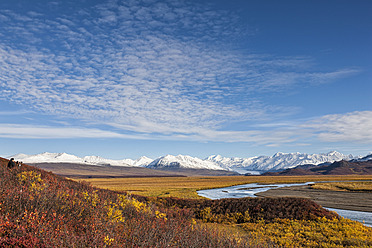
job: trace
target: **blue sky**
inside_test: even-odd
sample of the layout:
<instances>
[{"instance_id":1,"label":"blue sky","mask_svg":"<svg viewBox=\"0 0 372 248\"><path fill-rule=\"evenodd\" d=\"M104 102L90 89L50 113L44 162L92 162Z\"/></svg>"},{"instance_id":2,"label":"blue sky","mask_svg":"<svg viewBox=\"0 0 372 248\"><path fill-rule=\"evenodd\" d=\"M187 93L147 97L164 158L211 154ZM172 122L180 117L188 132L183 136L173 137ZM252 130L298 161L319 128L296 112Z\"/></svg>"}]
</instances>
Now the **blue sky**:
<instances>
[{"instance_id":1,"label":"blue sky","mask_svg":"<svg viewBox=\"0 0 372 248\"><path fill-rule=\"evenodd\" d=\"M154 158L167 154L181 154L202 157L215 154L231 157L246 157L284 152L320 153L335 150L356 155L362 155L372 151L372 2L368 0L348 1L248 1L238 0L168 1L164 0L48 1L5 0L0 2L0 155L7 156L18 153L65 152L80 156L95 155L113 159L134 158L144 155Z\"/></svg>"}]
</instances>

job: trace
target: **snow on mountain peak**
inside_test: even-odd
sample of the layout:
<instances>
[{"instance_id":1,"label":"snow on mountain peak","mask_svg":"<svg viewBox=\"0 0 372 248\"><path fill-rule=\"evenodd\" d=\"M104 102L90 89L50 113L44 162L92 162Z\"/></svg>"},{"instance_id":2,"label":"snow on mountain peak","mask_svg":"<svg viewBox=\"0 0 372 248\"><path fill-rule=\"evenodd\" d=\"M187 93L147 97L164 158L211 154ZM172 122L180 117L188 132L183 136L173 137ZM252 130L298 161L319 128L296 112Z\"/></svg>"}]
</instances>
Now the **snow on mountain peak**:
<instances>
[{"instance_id":1,"label":"snow on mountain peak","mask_svg":"<svg viewBox=\"0 0 372 248\"><path fill-rule=\"evenodd\" d=\"M372 153L369 153L369 154L363 157L359 157L353 160L356 161L360 162L364 161L368 161L372 160Z\"/></svg>"},{"instance_id":2,"label":"snow on mountain peak","mask_svg":"<svg viewBox=\"0 0 372 248\"><path fill-rule=\"evenodd\" d=\"M64 153L54 153L44 152L44 153L32 155L20 154L10 156L15 158L15 160L19 160L24 162L27 163L31 163L50 162L48 163L54 162L58 162L77 163L81 163L82 161L81 162L82 159L74 155L72 155Z\"/></svg>"},{"instance_id":3,"label":"snow on mountain peak","mask_svg":"<svg viewBox=\"0 0 372 248\"><path fill-rule=\"evenodd\" d=\"M124 162L132 166L135 166L144 167L151 163L154 160L145 156L143 156L135 160L131 159L127 159L121 160Z\"/></svg>"},{"instance_id":4,"label":"snow on mountain peak","mask_svg":"<svg viewBox=\"0 0 372 248\"><path fill-rule=\"evenodd\" d=\"M281 157L285 155L286 155L286 153L278 152L274 154L273 157Z\"/></svg>"},{"instance_id":5,"label":"snow on mountain peak","mask_svg":"<svg viewBox=\"0 0 372 248\"><path fill-rule=\"evenodd\" d=\"M186 155L179 155L175 156L171 155L167 155L156 159L147 166L149 168L178 168L199 169L221 170L226 170L215 163L211 161L199 159L200 158L193 157Z\"/></svg>"}]
</instances>

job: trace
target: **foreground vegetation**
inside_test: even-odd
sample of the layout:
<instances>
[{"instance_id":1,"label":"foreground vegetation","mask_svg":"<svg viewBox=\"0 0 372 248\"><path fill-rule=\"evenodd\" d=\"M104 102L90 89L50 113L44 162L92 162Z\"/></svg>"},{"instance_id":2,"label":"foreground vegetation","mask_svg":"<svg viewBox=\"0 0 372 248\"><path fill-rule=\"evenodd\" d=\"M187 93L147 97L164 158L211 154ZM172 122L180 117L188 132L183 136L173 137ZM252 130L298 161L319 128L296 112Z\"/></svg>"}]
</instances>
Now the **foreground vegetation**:
<instances>
[{"instance_id":1,"label":"foreground vegetation","mask_svg":"<svg viewBox=\"0 0 372 248\"><path fill-rule=\"evenodd\" d=\"M372 247L372 230L359 223L342 219L337 214L326 210L310 200L295 198L250 198L217 200L197 199L184 199L172 197L148 197L96 188L84 183L69 180L27 165L9 170L6 166L7 161L0 158L0 247L284 247Z\"/></svg>"},{"instance_id":2,"label":"foreground vegetation","mask_svg":"<svg viewBox=\"0 0 372 248\"><path fill-rule=\"evenodd\" d=\"M256 247L247 237L239 237L225 234L215 227L193 221L193 214L191 210L173 209L160 209L148 203L141 202L130 196L109 191L95 188L83 183L78 183L26 165L12 170L6 169L6 160L0 160L0 247L156 247ZM271 247L263 242L258 246Z\"/></svg>"},{"instance_id":3,"label":"foreground vegetation","mask_svg":"<svg viewBox=\"0 0 372 248\"><path fill-rule=\"evenodd\" d=\"M152 201L158 206L187 209L191 209L196 219L201 220L205 223L218 223L233 226L245 231L244 235L249 237L251 243L255 243L268 244L273 243L281 247L372 247L372 228L367 227L358 222L353 221L339 217L336 213L327 211L311 200L296 198L248 198L232 199L210 200L199 200L172 198L144 198L148 201Z\"/></svg>"},{"instance_id":4,"label":"foreground vegetation","mask_svg":"<svg viewBox=\"0 0 372 248\"><path fill-rule=\"evenodd\" d=\"M259 222L257 223L244 223L241 227L245 230L255 239L262 241L264 240L273 242L281 247L322 247L326 248L333 247L372 247L371 228L368 228L359 223L346 219L335 219L319 218L315 220L276 219L274 222L268 223Z\"/></svg>"},{"instance_id":5,"label":"foreground vegetation","mask_svg":"<svg viewBox=\"0 0 372 248\"><path fill-rule=\"evenodd\" d=\"M364 180L372 180L372 175L358 176L353 175L349 176L342 175L344 176L277 176L273 177L269 176L234 176L212 177L179 177L129 178L98 178L84 179L84 181L88 182L97 187L107 189L118 191L123 191L144 196L157 197L173 197L193 199L203 199L195 193L198 190L204 189L228 187L236 185L252 183L260 183L264 184L277 183L300 183L312 181L341 181Z\"/></svg>"}]
</instances>

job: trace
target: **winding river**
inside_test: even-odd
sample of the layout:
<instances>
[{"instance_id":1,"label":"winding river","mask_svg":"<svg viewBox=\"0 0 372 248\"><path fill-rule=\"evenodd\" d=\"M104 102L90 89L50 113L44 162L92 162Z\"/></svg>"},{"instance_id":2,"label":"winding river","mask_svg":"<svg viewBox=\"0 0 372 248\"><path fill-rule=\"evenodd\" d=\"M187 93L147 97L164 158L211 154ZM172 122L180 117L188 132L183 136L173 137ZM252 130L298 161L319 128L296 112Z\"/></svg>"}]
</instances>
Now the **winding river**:
<instances>
[{"instance_id":1,"label":"winding river","mask_svg":"<svg viewBox=\"0 0 372 248\"><path fill-rule=\"evenodd\" d=\"M260 184L254 183L234 186L223 188L210 189L197 191L198 195L211 199L234 198L253 197L257 197L256 194L264 192L273 189L285 187L298 186L303 186L311 184L314 184L314 182L308 182L304 183L284 184ZM354 211L338 209L330 208L326 209L337 212L340 216L364 223L367 227L368 226L372 227L372 213L368 212Z\"/></svg>"}]
</instances>

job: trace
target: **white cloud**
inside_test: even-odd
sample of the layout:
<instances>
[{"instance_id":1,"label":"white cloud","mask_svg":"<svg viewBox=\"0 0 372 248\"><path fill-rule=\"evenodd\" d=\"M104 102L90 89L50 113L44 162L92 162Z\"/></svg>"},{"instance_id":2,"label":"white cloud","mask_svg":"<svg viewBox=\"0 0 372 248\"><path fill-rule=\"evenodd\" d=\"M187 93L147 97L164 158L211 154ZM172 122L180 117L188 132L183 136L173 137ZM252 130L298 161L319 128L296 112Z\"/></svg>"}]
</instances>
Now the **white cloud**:
<instances>
[{"instance_id":1,"label":"white cloud","mask_svg":"<svg viewBox=\"0 0 372 248\"><path fill-rule=\"evenodd\" d=\"M312 121L303 125L304 128L309 129L319 137L322 141L331 142L353 142L368 143L372 143L372 111L358 111L345 114L339 114L327 115Z\"/></svg>"}]
</instances>

